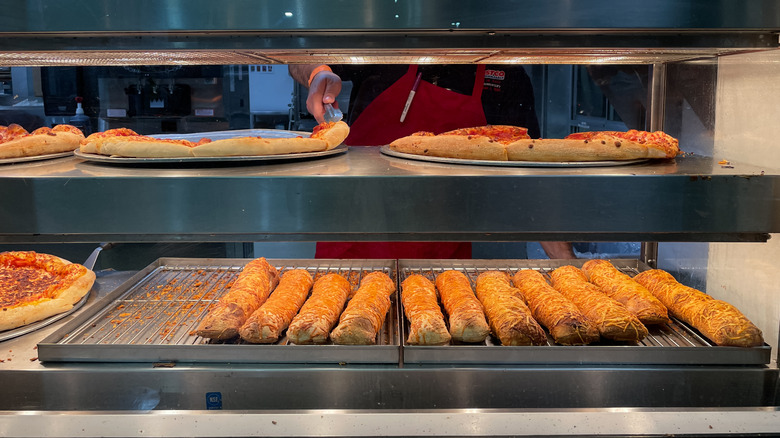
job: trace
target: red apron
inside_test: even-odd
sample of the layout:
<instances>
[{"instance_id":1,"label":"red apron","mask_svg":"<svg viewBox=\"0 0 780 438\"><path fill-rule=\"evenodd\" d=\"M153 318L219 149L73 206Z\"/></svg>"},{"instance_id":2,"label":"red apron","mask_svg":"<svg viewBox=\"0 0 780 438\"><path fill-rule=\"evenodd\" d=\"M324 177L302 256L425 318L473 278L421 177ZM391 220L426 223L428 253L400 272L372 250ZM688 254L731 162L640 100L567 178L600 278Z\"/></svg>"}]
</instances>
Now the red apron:
<instances>
[{"instance_id":1,"label":"red apron","mask_svg":"<svg viewBox=\"0 0 780 438\"><path fill-rule=\"evenodd\" d=\"M478 64L472 95L462 95L421 80L404 122L400 123L400 117L417 75L417 65L412 65L405 74L370 103L350 127L350 133L344 143L351 146L373 146L386 145L398 138L420 131L439 133L460 128L485 125L486 121L481 99L483 89L485 64ZM316 258L428 258L432 259L443 258L471 258L471 242L318 242L316 249Z\"/></svg>"}]
</instances>

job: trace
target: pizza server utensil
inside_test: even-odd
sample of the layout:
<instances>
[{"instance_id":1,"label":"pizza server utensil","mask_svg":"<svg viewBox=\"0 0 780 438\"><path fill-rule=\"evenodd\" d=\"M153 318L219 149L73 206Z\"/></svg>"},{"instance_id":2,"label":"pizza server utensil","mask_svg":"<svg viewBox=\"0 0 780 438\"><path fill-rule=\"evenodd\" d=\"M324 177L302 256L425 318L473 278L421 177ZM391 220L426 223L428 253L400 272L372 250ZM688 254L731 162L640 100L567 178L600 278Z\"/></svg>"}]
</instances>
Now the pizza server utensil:
<instances>
[{"instance_id":1,"label":"pizza server utensil","mask_svg":"<svg viewBox=\"0 0 780 438\"><path fill-rule=\"evenodd\" d=\"M83 266L87 267L88 269L93 270L96 263L98 257L102 250L107 249L113 246L113 243L100 243L99 246L94 249L83 264Z\"/></svg>"},{"instance_id":2,"label":"pizza server utensil","mask_svg":"<svg viewBox=\"0 0 780 438\"><path fill-rule=\"evenodd\" d=\"M67 311L27 325L6 331L0 332L0 342L30 333L56 322L68 316L83 306L88 300L93 290L89 290L78 302L74 304L72 308ZM111 247L113 243L100 243L92 252L82 265L92 270L101 251Z\"/></svg>"},{"instance_id":3,"label":"pizza server utensil","mask_svg":"<svg viewBox=\"0 0 780 438\"><path fill-rule=\"evenodd\" d=\"M324 105L325 111L324 118L326 122L337 122L343 120L343 115L342 111L338 109L333 107L332 104L326 103Z\"/></svg>"}]
</instances>

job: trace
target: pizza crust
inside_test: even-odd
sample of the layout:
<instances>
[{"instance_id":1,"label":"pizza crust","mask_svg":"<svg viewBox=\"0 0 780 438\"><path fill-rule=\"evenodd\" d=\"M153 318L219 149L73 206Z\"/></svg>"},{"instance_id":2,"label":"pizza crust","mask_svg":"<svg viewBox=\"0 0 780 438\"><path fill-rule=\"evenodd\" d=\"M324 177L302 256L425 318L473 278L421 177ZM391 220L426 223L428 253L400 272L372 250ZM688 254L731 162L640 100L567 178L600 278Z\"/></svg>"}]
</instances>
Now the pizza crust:
<instances>
[{"instance_id":1,"label":"pizza crust","mask_svg":"<svg viewBox=\"0 0 780 438\"><path fill-rule=\"evenodd\" d=\"M594 141L566 139L544 139L522 140L511 143L506 146L509 161L554 162L562 162L617 161L654 158L667 158L665 151L641 144L617 138L611 138Z\"/></svg>"},{"instance_id":2,"label":"pizza crust","mask_svg":"<svg viewBox=\"0 0 780 438\"><path fill-rule=\"evenodd\" d=\"M81 274L73 280L67 288L61 290L55 298L47 298L17 306L0 309L0 331L13 329L42 320L69 310L90 291L94 283L96 276L94 272L80 265L82 269ZM55 256L39 254L39 256L47 256L66 265L73 265L68 261ZM2 269L11 269L6 266Z\"/></svg>"},{"instance_id":3,"label":"pizza crust","mask_svg":"<svg viewBox=\"0 0 780 438\"><path fill-rule=\"evenodd\" d=\"M394 140L388 148L399 152L417 155L472 160L551 162L572 162L617 161L641 159L660 159L674 157L661 147L654 147L610 136L597 140L557 139L523 139L506 144L493 140L486 136L470 135L413 135Z\"/></svg>"},{"instance_id":4,"label":"pizza crust","mask_svg":"<svg viewBox=\"0 0 780 438\"><path fill-rule=\"evenodd\" d=\"M325 140L313 138L276 138L243 137L218 140L200 145L192 148L192 154L197 157L234 156L257 156L324 151L329 148Z\"/></svg>"},{"instance_id":5,"label":"pizza crust","mask_svg":"<svg viewBox=\"0 0 780 438\"><path fill-rule=\"evenodd\" d=\"M99 147L100 154L112 156L143 158L171 158L188 157L193 156L192 151L192 147L171 142L158 142L146 140L133 140L121 137L107 138Z\"/></svg>"},{"instance_id":6,"label":"pizza crust","mask_svg":"<svg viewBox=\"0 0 780 438\"><path fill-rule=\"evenodd\" d=\"M350 130L348 125L342 121L338 121L334 125L319 132L312 137L319 138L325 141L327 146L325 150L330 150L342 144L349 134Z\"/></svg>"},{"instance_id":7,"label":"pizza crust","mask_svg":"<svg viewBox=\"0 0 780 438\"><path fill-rule=\"evenodd\" d=\"M15 158L37 156L72 151L79 147L79 144L83 136L70 132L64 132L53 132L46 134L32 134L0 144L0 158Z\"/></svg>"},{"instance_id":8,"label":"pizza crust","mask_svg":"<svg viewBox=\"0 0 780 438\"><path fill-rule=\"evenodd\" d=\"M412 135L395 140L389 145L390 149L399 152L418 155L475 160L508 161L507 150L505 146L484 136L462 136L458 135L418 136Z\"/></svg>"}]
</instances>

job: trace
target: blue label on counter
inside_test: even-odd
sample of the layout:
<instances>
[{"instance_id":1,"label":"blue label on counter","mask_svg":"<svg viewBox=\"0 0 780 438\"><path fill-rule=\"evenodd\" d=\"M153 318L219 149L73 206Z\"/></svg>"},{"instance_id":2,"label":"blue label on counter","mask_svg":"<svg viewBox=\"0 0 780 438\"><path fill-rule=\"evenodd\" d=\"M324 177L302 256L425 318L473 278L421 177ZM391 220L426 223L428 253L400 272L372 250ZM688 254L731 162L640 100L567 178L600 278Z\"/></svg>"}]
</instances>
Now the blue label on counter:
<instances>
[{"instance_id":1,"label":"blue label on counter","mask_svg":"<svg viewBox=\"0 0 780 438\"><path fill-rule=\"evenodd\" d=\"M222 397L221 392L207 392L206 395L206 408L209 410L222 410Z\"/></svg>"}]
</instances>

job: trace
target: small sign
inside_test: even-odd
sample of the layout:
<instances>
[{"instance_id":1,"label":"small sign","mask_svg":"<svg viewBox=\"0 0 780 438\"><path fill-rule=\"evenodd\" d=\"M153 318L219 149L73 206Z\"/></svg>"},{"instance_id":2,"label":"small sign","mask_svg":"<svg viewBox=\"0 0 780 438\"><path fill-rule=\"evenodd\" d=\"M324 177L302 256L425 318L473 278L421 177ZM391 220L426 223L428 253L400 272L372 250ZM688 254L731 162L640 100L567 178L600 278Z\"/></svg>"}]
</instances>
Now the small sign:
<instances>
[{"instance_id":1,"label":"small sign","mask_svg":"<svg viewBox=\"0 0 780 438\"><path fill-rule=\"evenodd\" d=\"M221 392L207 392L206 395L206 410L222 410L222 399Z\"/></svg>"}]
</instances>

